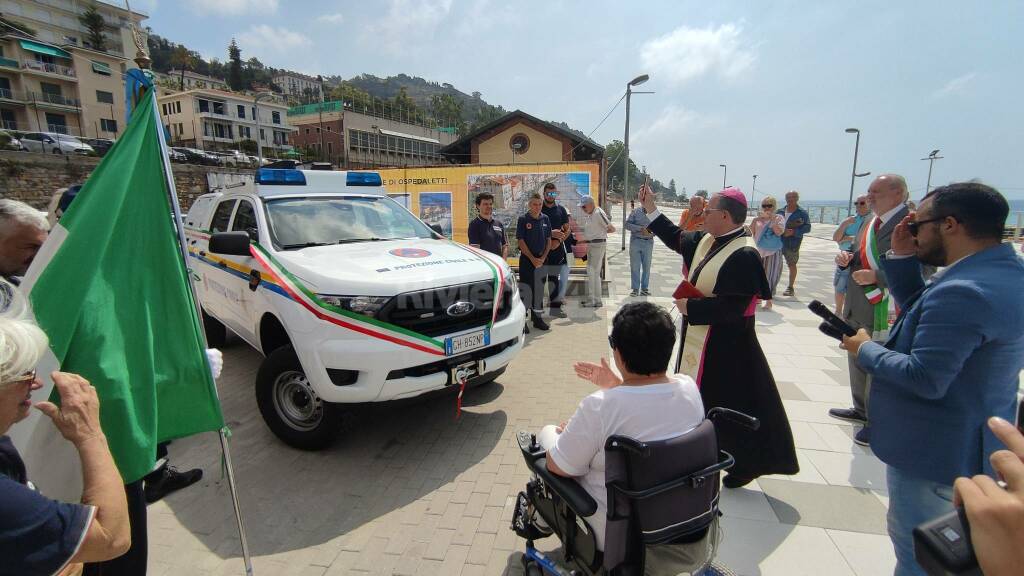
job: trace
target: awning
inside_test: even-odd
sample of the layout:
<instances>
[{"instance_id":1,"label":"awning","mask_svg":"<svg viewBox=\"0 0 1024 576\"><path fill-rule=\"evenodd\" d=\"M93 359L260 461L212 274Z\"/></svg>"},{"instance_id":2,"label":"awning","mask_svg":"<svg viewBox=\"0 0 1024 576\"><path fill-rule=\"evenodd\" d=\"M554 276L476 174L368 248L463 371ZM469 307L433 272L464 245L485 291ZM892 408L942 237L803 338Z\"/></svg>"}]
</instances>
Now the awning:
<instances>
[{"instance_id":1,"label":"awning","mask_svg":"<svg viewBox=\"0 0 1024 576\"><path fill-rule=\"evenodd\" d=\"M40 54L67 59L71 59L71 54L59 48L52 46L29 40L19 40L22 49Z\"/></svg>"},{"instance_id":2,"label":"awning","mask_svg":"<svg viewBox=\"0 0 1024 576\"><path fill-rule=\"evenodd\" d=\"M91 64L93 71L99 74L111 76L112 72L108 64L101 62L96 61L92 61Z\"/></svg>"},{"instance_id":3,"label":"awning","mask_svg":"<svg viewBox=\"0 0 1024 576\"><path fill-rule=\"evenodd\" d=\"M385 135L398 137L431 143L440 144L439 140L420 136L403 133L381 129L378 129L380 133Z\"/></svg>"}]
</instances>

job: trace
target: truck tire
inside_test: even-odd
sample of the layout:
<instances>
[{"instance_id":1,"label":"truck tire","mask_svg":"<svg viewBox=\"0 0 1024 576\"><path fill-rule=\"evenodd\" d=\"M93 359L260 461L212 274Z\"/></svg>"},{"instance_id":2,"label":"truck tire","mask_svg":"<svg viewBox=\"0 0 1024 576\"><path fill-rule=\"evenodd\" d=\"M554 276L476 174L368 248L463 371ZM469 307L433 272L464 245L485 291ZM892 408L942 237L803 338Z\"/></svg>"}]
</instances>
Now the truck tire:
<instances>
[{"instance_id":1,"label":"truck tire","mask_svg":"<svg viewBox=\"0 0 1024 576\"><path fill-rule=\"evenodd\" d=\"M288 345L276 349L267 356L259 368L256 383L256 396L259 409L264 420L273 433L286 444L302 450L320 450L330 445L340 429L341 419L341 405L326 402L320 399L310 385L293 347Z\"/></svg>"},{"instance_id":2,"label":"truck tire","mask_svg":"<svg viewBox=\"0 0 1024 576\"><path fill-rule=\"evenodd\" d=\"M202 313L202 322L208 346L212 348L221 348L225 345L226 339L226 328L223 323L208 314L204 310Z\"/></svg>"}]
</instances>

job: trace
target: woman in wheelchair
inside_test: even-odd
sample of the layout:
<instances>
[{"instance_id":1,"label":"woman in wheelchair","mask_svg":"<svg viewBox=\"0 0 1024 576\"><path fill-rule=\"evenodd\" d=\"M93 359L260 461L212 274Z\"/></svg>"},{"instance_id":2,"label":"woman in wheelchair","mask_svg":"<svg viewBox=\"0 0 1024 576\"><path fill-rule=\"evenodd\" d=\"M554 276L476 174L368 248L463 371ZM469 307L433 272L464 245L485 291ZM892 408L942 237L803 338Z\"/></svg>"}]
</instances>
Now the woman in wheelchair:
<instances>
[{"instance_id":1,"label":"woman in wheelchair","mask_svg":"<svg viewBox=\"0 0 1024 576\"><path fill-rule=\"evenodd\" d=\"M565 574L532 547L532 540L555 533L562 540L566 560L587 574L602 573L602 564L609 574L649 574L653 556L679 552L682 548L667 551L661 544L691 544L685 555L704 545L696 566L704 566L710 560L717 537L718 474L732 459L725 454L720 461L712 425L706 420L699 390L690 376L666 374L677 332L665 309L649 303L626 304L614 317L609 340L620 379L603 358L599 364L580 362L573 366L578 376L595 384L599 389L583 399L569 421L561 426L547 426L536 436L520 432L520 446L536 477L520 497L512 527L529 542L524 562L536 574L542 568L553 574Z\"/></svg>"}]
</instances>

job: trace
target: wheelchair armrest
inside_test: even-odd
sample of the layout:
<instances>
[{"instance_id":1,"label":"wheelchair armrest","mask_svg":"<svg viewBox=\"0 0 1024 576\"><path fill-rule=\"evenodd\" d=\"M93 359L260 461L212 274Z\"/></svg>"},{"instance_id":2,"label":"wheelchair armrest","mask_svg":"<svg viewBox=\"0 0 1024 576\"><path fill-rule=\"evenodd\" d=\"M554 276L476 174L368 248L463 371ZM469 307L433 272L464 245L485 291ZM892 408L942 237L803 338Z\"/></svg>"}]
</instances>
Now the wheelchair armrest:
<instances>
[{"instance_id":1,"label":"wheelchair armrest","mask_svg":"<svg viewBox=\"0 0 1024 576\"><path fill-rule=\"evenodd\" d=\"M597 503L576 480L558 475L548 470L546 456L532 462L533 470L553 492L563 499L572 510L580 517L592 516L597 510Z\"/></svg>"}]
</instances>

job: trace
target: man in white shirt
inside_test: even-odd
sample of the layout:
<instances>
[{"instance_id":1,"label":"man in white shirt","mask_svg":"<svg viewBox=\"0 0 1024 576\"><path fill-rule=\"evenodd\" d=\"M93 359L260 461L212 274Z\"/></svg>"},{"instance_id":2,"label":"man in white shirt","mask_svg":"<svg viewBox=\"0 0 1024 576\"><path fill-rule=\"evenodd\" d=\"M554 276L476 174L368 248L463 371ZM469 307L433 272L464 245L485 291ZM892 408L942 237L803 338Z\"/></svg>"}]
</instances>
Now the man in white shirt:
<instances>
[{"instance_id":1,"label":"man in white shirt","mask_svg":"<svg viewBox=\"0 0 1024 576\"><path fill-rule=\"evenodd\" d=\"M597 504L596 513L585 520L594 530L598 547L603 550L607 509L604 444L608 436L619 434L643 441L655 441L678 437L696 428L705 417L700 393L693 379L685 375L667 375L667 369L675 341L675 326L665 309L650 302L626 304L614 317L609 339L616 368L622 377L617 376L603 357L599 364L580 362L573 366L578 376L595 384L601 389L584 398L570 420L561 426L546 426L538 436L539 443L547 450L547 467L554 474L577 479Z\"/></svg>"},{"instance_id":2,"label":"man in white shirt","mask_svg":"<svg viewBox=\"0 0 1024 576\"><path fill-rule=\"evenodd\" d=\"M586 296L581 305L585 306L602 307L601 269L603 264L606 251L607 234L615 230L608 217L602 209L596 205L592 197L588 196L583 198L580 204L583 213L579 221L580 230L577 234L577 242L587 242L587 265Z\"/></svg>"}]
</instances>

